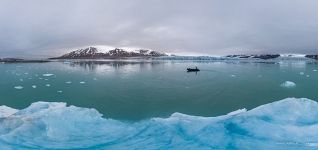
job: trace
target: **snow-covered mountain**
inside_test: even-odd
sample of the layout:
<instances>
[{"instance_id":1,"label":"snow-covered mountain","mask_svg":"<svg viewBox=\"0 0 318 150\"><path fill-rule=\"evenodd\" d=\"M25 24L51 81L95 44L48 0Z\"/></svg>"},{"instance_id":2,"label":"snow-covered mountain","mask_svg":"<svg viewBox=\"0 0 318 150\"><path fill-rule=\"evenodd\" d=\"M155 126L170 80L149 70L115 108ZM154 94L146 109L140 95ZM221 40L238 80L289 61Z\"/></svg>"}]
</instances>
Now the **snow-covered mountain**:
<instances>
[{"instance_id":1,"label":"snow-covered mountain","mask_svg":"<svg viewBox=\"0 0 318 150\"><path fill-rule=\"evenodd\" d=\"M94 59L113 58L132 57L152 57L167 56L167 54L158 51L143 49L133 50L131 51L123 49L116 48L112 50L106 50L95 47L86 47L88 48L80 49L79 49L63 55L59 57L58 57L52 59Z\"/></svg>"}]
</instances>

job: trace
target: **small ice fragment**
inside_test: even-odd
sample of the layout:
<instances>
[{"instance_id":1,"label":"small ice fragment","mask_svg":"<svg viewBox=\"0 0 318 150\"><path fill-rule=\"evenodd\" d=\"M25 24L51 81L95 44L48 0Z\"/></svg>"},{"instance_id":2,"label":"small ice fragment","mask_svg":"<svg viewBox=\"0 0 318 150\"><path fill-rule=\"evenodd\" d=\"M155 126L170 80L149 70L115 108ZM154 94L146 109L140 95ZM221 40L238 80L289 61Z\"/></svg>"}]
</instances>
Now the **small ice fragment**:
<instances>
[{"instance_id":1,"label":"small ice fragment","mask_svg":"<svg viewBox=\"0 0 318 150\"><path fill-rule=\"evenodd\" d=\"M23 79L18 79L22 82L23 82Z\"/></svg>"},{"instance_id":2,"label":"small ice fragment","mask_svg":"<svg viewBox=\"0 0 318 150\"><path fill-rule=\"evenodd\" d=\"M304 75L304 72L300 72L299 74L302 75Z\"/></svg>"},{"instance_id":3,"label":"small ice fragment","mask_svg":"<svg viewBox=\"0 0 318 150\"><path fill-rule=\"evenodd\" d=\"M64 91L59 90L61 91L57 91L57 93L62 93Z\"/></svg>"},{"instance_id":4,"label":"small ice fragment","mask_svg":"<svg viewBox=\"0 0 318 150\"><path fill-rule=\"evenodd\" d=\"M286 81L280 85L283 87L290 88L297 86L296 85L294 82L290 81Z\"/></svg>"},{"instance_id":5,"label":"small ice fragment","mask_svg":"<svg viewBox=\"0 0 318 150\"><path fill-rule=\"evenodd\" d=\"M26 75L28 75L28 73L23 73Z\"/></svg>"},{"instance_id":6,"label":"small ice fragment","mask_svg":"<svg viewBox=\"0 0 318 150\"><path fill-rule=\"evenodd\" d=\"M53 74L43 74L43 76L48 77L55 75Z\"/></svg>"},{"instance_id":7,"label":"small ice fragment","mask_svg":"<svg viewBox=\"0 0 318 150\"><path fill-rule=\"evenodd\" d=\"M93 80L97 80L97 78L93 78Z\"/></svg>"},{"instance_id":8,"label":"small ice fragment","mask_svg":"<svg viewBox=\"0 0 318 150\"><path fill-rule=\"evenodd\" d=\"M316 72L318 70L315 69L312 71Z\"/></svg>"},{"instance_id":9,"label":"small ice fragment","mask_svg":"<svg viewBox=\"0 0 318 150\"><path fill-rule=\"evenodd\" d=\"M45 86L50 87L51 85L50 84L46 84Z\"/></svg>"},{"instance_id":10,"label":"small ice fragment","mask_svg":"<svg viewBox=\"0 0 318 150\"><path fill-rule=\"evenodd\" d=\"M49 79L43 79L47 81Z\"/></svg>"},{"instance_id":11,"label":"small ice fragment","mask_svg":"<svg viewBox=\"0 0 318 150\"><path fill-rule=\"evenodd\" d=\"M42 80L42 78L38 78L41 80Z\"/></svg>"},{"instance_id":12,"label":"small ice fragment","mask_svg":"<svg viewBox=\"0 0 318 150\"><path fill-rule=\"evenodd\" d=\"M85 84L85 82L83 81L81 81L80 84Z\"/></svg>"},{"instance_id":13,"label":"small ice fragment","mask_svg":"<svg viewBox=\"0 0 318 150\"><path fill-rule=\"evenodd\" d=\"M231 75L231 77L236 77L236 75Z\"/></svg>"},{"instance_id":14,"label":"small ice fragment","mask_svg":"<svg viewBox=\"0 0 318 150\"><path fill-rule=\"evenodd\" d=\"M73 82L70 81L68 81L64 83L68 84L71 84Z\"/></svg>"},{"instance_id":15,"label":"small ice fragment","mask_svg":"<svg viewBox=\"0 0 318 150\"><path fill-rule=\"evenodd\" d=\"M14 88L19 90L24 88L21 86L15 86Z\"/></svg>"},{"instance_id":16,"label":"small ice fragment","mask_svg":"<svg viewBox=\"0 0 318 150\"><path fill-rule=\"evenodd\" d=\"M33 78L30 78L32 77L28 78L30 80Z\"/></svg>"},{"instance_id":17,"label":"small ice fragment","mask_svg":"<svg viewBox=\"0 0 318 150\"><path fill-rule=\"evenodd\" d=\"M32 85L32 88L36 88L37 86L36 85Z\"/></svg>"},{"instance_id":18,"label":"small ice fragment","mask_svg":"<svg viewBox=\"0 0 318 150\"><path fill-rule=\"evenodd\" d=\"M306 77L310 77L310 75L306 75Z\"/></svg>"}]
</instances>

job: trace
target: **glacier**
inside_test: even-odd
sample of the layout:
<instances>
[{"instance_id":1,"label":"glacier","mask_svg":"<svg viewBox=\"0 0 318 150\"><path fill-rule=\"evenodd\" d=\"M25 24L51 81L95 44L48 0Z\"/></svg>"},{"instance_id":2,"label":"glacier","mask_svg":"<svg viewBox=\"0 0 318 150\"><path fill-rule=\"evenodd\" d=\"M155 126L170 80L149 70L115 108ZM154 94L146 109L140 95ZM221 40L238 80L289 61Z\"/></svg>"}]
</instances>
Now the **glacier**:
<instances>
[{"instance_id":1,"label":"glacier","mask_svg":"<svg viewBox=\"0 0 318 150\"><path fill-rule=\"evenodd\" d=\"M214 117L206 117L192 116L179 113L175 113L167 118L153 118L136 122L121 121L103 117L97 110L90 108L82 108L74 106L69 106L65 103L51 102L37 102L33 103L27 108L19 110L4 106L0 106L0 148L5 149L94 149L203 149L270 149L318 149L318 103L312 100L304 98L288 98L282 100L260 106L251 110L241 109L222 116Z\"/></svg>"}]
</instances>

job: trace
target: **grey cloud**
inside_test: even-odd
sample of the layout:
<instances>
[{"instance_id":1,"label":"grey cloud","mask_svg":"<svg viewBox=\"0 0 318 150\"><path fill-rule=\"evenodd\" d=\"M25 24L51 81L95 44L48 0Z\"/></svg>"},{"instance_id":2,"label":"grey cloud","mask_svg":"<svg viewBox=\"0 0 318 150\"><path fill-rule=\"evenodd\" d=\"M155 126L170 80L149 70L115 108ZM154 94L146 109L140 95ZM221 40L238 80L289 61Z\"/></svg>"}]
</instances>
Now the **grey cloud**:
<instances>
[{"instance_id":1,"label":"grey cloud","mask_svg":"<svg viewBox=\"0 0 318 150\"><path fill-rule=\"evenodd\" d=\"M175 52L193 52L207 54L255 53L318 53L318 9L317 11L318 1L312 0L303 1L299 0L237 0L233 1L227 0L104 0L67 0L63 1L35 0L24 1L16 0L1 0L0 5L0 56L20 55L25 56L31 55L48 56L58 55L71 48L89 45L107 45L117 47L140 47Z\"/></svg>"}]
</instances>

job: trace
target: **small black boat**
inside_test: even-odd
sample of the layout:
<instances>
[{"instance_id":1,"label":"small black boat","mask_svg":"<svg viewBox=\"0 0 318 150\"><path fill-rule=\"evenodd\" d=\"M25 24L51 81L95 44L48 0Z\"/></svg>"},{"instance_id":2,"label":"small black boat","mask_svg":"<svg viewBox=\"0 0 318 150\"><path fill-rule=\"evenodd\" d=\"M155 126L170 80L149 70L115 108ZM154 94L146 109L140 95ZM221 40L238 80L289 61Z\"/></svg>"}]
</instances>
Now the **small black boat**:
<instances>
[{"instance_id":1,"label":"small black boat","mask_svg":"<svg viewBox=\"0 0 318 150\"><path fill-rule=\"evenodd\" d=\"M187 68L187 72L196 72L201 71L196 67L194 68Z\"/></svg>"}]
</instances>

